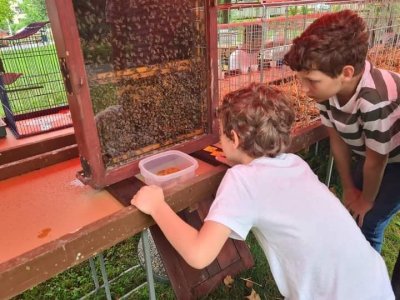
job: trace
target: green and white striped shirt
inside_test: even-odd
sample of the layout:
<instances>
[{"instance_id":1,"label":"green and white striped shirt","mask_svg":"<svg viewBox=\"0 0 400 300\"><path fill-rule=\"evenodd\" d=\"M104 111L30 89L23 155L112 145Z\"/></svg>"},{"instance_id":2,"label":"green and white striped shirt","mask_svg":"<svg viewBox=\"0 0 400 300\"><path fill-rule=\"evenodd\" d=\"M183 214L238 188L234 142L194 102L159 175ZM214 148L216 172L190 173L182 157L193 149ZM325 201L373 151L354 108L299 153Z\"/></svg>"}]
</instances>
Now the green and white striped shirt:
<instances>
[{"instance_id":1,"label":"green and white striped shirt","mask_svg":"<svg viewBox=\"0 0 400 300\"><path fill-rule=\"evenodd\" d=\"M371 63L367 61L363 75L358 85L355 93L345 105L341 106L336 96L334 96L323 102L316 105L320 108L321 122L326 126L335 128L341 137L354 153L364 156L366 147L375 151L381 154L389 154L389 163L400 162L400 74L385 70L380 69L373 67Z\"/></svg>"}]
</instances>

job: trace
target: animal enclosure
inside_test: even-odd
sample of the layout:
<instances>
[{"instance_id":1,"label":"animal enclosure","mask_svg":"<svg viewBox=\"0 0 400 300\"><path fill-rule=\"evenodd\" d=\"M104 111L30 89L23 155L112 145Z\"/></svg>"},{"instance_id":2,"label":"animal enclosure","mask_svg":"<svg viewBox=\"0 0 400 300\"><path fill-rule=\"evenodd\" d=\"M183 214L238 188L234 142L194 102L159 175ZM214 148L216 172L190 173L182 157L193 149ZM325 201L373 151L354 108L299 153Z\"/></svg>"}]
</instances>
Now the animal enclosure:
<instances>
[{"instance_id":1,"label":"animal enclosure","mask_svg":"<svg viewBox=\"0 0 400 300\"><path fill-rule=\"evenodd\" d=\"M319 114L312 100L302 93L300 85L296 81L291 70L282 63L283 57L291 45L291 41L300 34L316 19L326 13L349 9L356 11L364 18L368 25L370 32L370 47L368 58L377 67L382 67L396 72L400 72L400 2L391 0L383 1L345 1L340 0L327 2L313 1L268 1L226 4L220 4L218 14L218 54L219 94L221 99L226 93L247 85L251 82L266 82L277 84L290 95L296 111L297 127L305 127L319 118Z\"/></svg>"},{"instance_id":2,"label":"animal enclosure","mask_svg":"<svg viewBox=\"0 0 400 300\"><path fill-rule=\"evenodd\" d=\"M72 120L68 107L67 98L49 22L39 22L30 24L20 32L12 36L0 39L0 44L4 46L0 48L0 96L2 107L0 111L0 118L4 116L7 124L17 138L28 136L65 127L72 126Z\"/></svg>"}]
</instances>

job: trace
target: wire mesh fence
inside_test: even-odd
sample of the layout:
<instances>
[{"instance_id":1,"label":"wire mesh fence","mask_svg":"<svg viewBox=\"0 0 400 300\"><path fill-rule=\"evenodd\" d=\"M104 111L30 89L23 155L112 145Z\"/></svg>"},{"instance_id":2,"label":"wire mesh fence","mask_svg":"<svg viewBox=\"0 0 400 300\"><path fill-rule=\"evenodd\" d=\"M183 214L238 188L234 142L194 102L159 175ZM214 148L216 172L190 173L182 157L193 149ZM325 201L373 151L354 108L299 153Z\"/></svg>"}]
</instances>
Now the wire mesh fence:
<instances>
[{"instance_id":1,"label":"wire mesh fence","mask_svg":"<svg viewBox=\"0 0 400 300\"><path fill-rule=\"evenodd\" d=\"M292 40L299 35L316 19L326 13L349 9L356 11L365 19L370 31L370 47L368 59L377 66L394 71L400 71L400 23L400 2L395 0L371 1L272 1L233 1L229 4L220 4L218 14L218 66L220 99L229 92L245 86L252 82L266 82L278 84L291 96L296 110L298 125L306 125L318 118L318 113L313 101L303 94L290 69L283 64L283 56L289 50Z\"/></svg>"},{"instance_id":2,"label":"wire mesh fence","mask_svg":"<svg viewBox=\"0 0 400 300\"><path fill-rule=\"evenodd\" d=\"M2 106L2 112L0 109L0 117L5 117L7 124L17 137L27 136L72 125L71 118L68 108L66 94L51 30L48 22L37 22L29 25L16 35L0 39L0 83L0 94Z\"/></svg>"}]
</instances>

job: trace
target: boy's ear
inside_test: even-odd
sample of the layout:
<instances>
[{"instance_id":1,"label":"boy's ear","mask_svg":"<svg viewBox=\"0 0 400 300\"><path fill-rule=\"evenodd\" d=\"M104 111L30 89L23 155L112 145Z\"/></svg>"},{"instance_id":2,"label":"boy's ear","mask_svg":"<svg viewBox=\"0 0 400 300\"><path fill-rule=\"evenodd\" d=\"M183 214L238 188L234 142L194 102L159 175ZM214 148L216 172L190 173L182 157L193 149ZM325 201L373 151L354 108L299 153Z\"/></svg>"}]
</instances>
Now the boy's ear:
<instances>
[{"instance_id":1,"label":"boy's ear","mask_svg":"<svg viewBox=\"0 0 400 300\"><path fill-rule=\"evenodd\" d=\"M239 138L235 130L231 130L231 133L233 137L233 143L235 148L238 148L239 146Z\"/></svg>"},{"instance_id":2,"label":"boy's ear","mask_svg":"<svg viewBox=\"0 0 400 300\"><path fill-rule=\"evenodd\" d=\"M345 65L342 70L342 75L345 80L347 79L348 80L352 79L354 75L355 71L353 66L349 65Z\"/></svg>"}]
</instances>

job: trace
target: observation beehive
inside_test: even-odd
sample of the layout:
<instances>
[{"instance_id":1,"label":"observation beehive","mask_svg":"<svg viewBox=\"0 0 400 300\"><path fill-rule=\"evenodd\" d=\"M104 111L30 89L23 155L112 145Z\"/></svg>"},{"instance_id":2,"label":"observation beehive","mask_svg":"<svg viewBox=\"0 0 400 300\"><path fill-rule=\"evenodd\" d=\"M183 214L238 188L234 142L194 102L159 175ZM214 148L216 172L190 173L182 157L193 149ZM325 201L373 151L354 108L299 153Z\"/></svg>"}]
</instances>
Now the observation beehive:
<instances>
[{"instance_id":1,"label":"observation beehive","mask_svg":"<svg viewBox=\"0 0 400 300\"><path fill-rule=\"evenodd\" d=\"M94 0L88 1L78 0L70 1L48 0L47 5L67 88L83 169L81 179L96 187L102 187L134 175L137 170L137 161L147 155L173 148L188 152L198 150L209 144L217 141L217 125L214 121L212 112L216 106L217 82L213 79L216 72L216 46L210 46L210 39L216 41L216 8L209 5L209 1L199 0L176 0L161 2L153 0Z\"/></svg>"},{"instance_id":2,"label":"observation beehive","mask_svg":"<svg viewBox=\"0 0 400 300\"><path fill-rule=\"evenodd\" d=\"M316 19L326 13L349 9L356 11L365 19L370 31L370 47L368 58L375 66L398 72L400 71L400 1L389 0L383 1L351 1L335 0L327 2L321 1L295 1L265 0L260 2L252 1L245 2L239 1L229 1L231 4L221 4L218 8L218 64L219 90L220 100L226 93L247 85L251 82L267 82L280 85L283 90L290 95L296 111L297 127L304 127L319 119L319 114L312 100L302 93L300 84L294 79L293 72L286 66L282 64L284 54L290 48L292 40L299 35Z\"/></svg>"}]
</instances>

